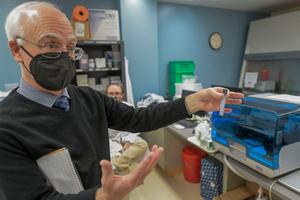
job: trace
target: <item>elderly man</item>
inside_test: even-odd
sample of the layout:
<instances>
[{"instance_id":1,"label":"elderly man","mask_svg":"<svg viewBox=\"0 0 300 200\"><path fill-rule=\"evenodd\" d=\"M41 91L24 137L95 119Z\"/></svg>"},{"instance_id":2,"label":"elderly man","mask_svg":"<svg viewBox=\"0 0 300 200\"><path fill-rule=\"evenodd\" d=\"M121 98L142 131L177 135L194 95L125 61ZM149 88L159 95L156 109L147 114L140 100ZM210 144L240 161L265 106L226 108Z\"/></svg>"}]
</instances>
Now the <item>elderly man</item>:
<instances>
[{"instance_id":1,"label":"elderly man","mask_svg":"<svg viewBox=\"0 0 300 200\"><path fill-rule=\"evenodd\" d=\"M116 200L121 199L134 188L139 185L155 166L162 152L161 148L154 146L149 155L145 157L131 173L125 176L118 176L113 174L109 152L108 128L131 132L148 131L162 127L189 116L189 114L200 110L211 111L218 110L223 96L220 88L206 89L182 99L141 109L135 109L91 89L87 87L76 87L69 84L75 73L74 60L79 58L76 52L76 42L71 25L67 18L61 11L51 4L40 2L27 2L18 6L9 13L6 20L5 27L9 46L13 57L20 65L22 77L20 87L12 91L0 104L0 200L95 200ZM239 104L243 95L236 93L229 93L227 103ZM230 112L227 108L224 112Z\"/></svg>"},{"instance_id":2,"label":"elderly man","mask_svg":"<svg viewBox=\"0 0 300 200\"><path fill-rule=\"evenodd\" d=\"M110 129L109 128L110 147L111 161L115 169L114 171L119 174L125 174L129 173L130 167L133 161L138 160L146 151L148 147L147 143L143 139L138 136L138 133L133 134L128 132L122 132ZM127 102L123 102L125 94L124 87L120 84L113 83L108 85L106 89L106 94L111 97L112 97L118 101L128 104Z\"/></svg>"}]
</instances>

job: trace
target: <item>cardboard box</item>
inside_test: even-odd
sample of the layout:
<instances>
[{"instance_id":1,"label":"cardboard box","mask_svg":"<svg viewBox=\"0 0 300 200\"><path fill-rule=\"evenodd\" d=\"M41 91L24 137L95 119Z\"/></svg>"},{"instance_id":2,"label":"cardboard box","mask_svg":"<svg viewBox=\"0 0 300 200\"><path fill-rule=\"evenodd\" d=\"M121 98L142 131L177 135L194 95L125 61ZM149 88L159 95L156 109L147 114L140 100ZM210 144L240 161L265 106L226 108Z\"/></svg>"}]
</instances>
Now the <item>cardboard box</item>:
<instances>
[{"instance_id":1,"label":"cardboard box","mask_svg":"<svg viewBox=\"0 0 300 200\"><path fill-rule=\"evenodd\" d=\"M222 194L214 198L213 200L246 200L256 196L256 193L254 192L246 186L242 186Z\"/></svg>"},{"instance_id":2,"label":"cardboard box","mask_svg":"<svg viewBox=\"0 0 300 200\"><path fill-rule=\"evenodd\" d=\"M90 29L89 21L81 22L76 21L72 20L71 19L71 23L73 28L74 34L78 40L89 40L91 38Z\"/></svg>"}]
</instances>

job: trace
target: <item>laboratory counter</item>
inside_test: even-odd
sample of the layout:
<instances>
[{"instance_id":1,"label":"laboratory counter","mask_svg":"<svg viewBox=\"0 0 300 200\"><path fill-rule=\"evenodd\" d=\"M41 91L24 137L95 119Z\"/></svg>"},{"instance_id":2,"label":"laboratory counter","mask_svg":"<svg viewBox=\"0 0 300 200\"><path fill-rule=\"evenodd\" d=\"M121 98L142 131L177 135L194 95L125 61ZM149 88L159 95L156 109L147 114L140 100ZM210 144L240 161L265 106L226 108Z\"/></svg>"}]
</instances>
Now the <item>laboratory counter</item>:
<instances>
[{"instance_id":1,"label":"laboratory counter","mask_svg":"<svg viewBox=\"0 0 300 200\"><path fill-rule=\"evenodd\" d=\"M164 152L159 161L158 164L167 174L172 175L177 173L182 170L181 157L181 152L184 147L192 144L204 150L212 156L224 163L223 186L223 193L237 187L245 183L244 179L238 176L233 172L230 169L226 164L224 158L224 154L211 149L207 149L201 145L199 141L195 140L194 137L193 128L189 128L179 129L174 127L174 124L165 127L154 131L140 134L148 143L150 147L154 144L164 147ZM248 181L255 182L264 188L269 191L271 184L274 183L272 186L272 194L273 199L296 200L300 200L300 194L293 190L277 182L275 183L273 182L277 179L271 179L256 172L243 164L227 156L227 160L234 169L238 172L244 177L247 177Z\"/></svg>"}]
</instances>

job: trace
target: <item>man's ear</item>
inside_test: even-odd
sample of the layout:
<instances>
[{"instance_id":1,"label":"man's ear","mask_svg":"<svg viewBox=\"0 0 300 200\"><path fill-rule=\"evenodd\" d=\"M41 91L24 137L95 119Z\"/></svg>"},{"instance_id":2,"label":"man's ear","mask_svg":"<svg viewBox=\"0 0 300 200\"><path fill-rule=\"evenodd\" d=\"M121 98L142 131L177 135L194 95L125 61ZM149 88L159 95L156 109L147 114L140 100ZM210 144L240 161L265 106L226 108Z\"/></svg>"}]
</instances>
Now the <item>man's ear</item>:
<instances>
[{"instance_id":1,"label":"man's ear","mask_svg":"<svg viewBox=\"0 0 300 200\"><path fill-rule=\"evenodd\" d=\"M23 62L23 58L21 54L20 53L21 48L19 46L16 41L9 41L8 44L10 48L12 54L15 60L20 63Z\"/></svg>"}]
</instances>

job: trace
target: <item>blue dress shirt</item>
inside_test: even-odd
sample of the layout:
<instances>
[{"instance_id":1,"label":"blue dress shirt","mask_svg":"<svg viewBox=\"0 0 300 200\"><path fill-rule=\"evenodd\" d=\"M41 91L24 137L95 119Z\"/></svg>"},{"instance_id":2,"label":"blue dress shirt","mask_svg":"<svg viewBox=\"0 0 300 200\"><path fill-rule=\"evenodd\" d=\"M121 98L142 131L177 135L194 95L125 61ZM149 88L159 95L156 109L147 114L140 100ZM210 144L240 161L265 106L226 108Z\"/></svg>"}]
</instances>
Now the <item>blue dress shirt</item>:
<instances>
[{"instance_id":1,"label":"blue dress shirt","mask_svg":"<svg viewBox=\"0 0 300 200\"><path fill-rule=\"evenodd\" d=\"M19 88L17 90L18 93L31 100L38 103L43 105L47 107L53 107L54 104L57 99L61 96L66 96L69 100L70 98L70 97L66 88L64 88L62 95L56 96L52 94L41 91L33 87L28 84L22 79L21 79Z\"/></svg>"}]
</instances>

